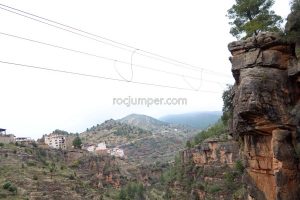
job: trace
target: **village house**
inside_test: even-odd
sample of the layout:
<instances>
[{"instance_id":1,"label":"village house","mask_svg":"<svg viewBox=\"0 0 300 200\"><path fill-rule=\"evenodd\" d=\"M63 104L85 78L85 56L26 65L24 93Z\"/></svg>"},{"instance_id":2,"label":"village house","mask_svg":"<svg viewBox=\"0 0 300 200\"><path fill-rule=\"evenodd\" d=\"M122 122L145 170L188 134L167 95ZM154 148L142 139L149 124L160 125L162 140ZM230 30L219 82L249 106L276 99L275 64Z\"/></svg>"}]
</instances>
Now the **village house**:
<instances>
[{"instance_id":1,"label":"village house","mask_svg":"<svg viewBox=\"0 0 300 200\"><path fill-rule=\"evenodd\" d=\"M113 149L108 149L108 153L112 156L123 158L125 154L124 155L124 150L119 148L111 148Z\"/></svg>"},{"instance_id":2,"label":"village house","mask_svg":"<svg viewBox=\"0 0 300 200\"><path fill-rule=\"evenodd\" d=\"M82 149L84 149L90 152L106 152L107 150L106 144L103 142L101 143L96 144L98 145L92 144L83 144Z\"/></svg>"},{"instance_id":3,"label":"village house","mask_svg":"<svg viewBox=\"0 0 300 200\"><path fill-rule=\"evenodd\" d=\"M19 137L15 138L15 140L17 143L28 144L34 142L34 140L29 137Z\"/></svg>"},{"instance_id":4,"label":"village house","mask_svg":"<svg viewBox=\"0 0 300 200\"><path fill-rule=\"evenodd\" d=\"M82 148L85 149L90 152L94 152L96 148L96 146L94 145L87 145Z\"/></svg>"},{"instance_id":5,"label":"village house","mask_svg":"<svg viewBox=\"0 0 300 200\"><path fill-rule=\"evenodd\" d=\"M100 143L99 142L96 148L95 147L95 152L98 154L107 154L107 150L106 143L104 142Z\"/></svg>"},{"instance_id":6,"label":"village house","mask_svg":"<svg viewBox=\"0 0 300 200\"><path fill-rule=\"evenodd\" d=\"M0 128L0 143L6 143L4 144L13 143L15 142L15 136L12 134L6 134L6 129Z\"/></svg>"},{"instance_id":7,"label":"village house","mask_svg":"<svg viewBox=\"0 0 300 200\"><path fill-rule=\"evenodd\" d=\"M123 158L125 156L124 151L123 149L117 148L107 148L106 144L105 142L101 142L96 145L94 144L84 144L82 148L92 153L95 153L99 155L104 155L108 154L112 156Z\"/></svg>"},{"instance_id":8,"label":"village house","mask_svg":"<svg viewBox=\"0 0 300 200\"><path fill-rule=\"evenodd\" d=\"M45 145L46 143L49 147L57 149L66 149L66 140L65 136L61 135L51 134L47 135L44 136Z\"/></svg>"}]
</instances>

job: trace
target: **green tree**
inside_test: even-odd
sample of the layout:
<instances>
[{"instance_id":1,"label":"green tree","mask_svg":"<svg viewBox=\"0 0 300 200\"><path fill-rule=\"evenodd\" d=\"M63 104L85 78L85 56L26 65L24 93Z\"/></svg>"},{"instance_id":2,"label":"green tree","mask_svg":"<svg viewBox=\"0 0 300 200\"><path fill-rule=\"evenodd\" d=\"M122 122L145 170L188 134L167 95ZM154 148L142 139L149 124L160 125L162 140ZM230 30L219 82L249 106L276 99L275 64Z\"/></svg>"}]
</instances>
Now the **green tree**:
<instances>
[{"instance_id":1,"label":"green tree","mask_svg":"<svg viewBox=\"0 0 300 200\"><path fill-rule=\"evenodd\" d=\"M290 42L294 42L296 45L297 56L299 57L300 53L300 0L293 0L291 3L291 12L288 16L287 18L287 22L285 27L285 31L287 35L287 37Z\"/></svg>"},{"instance_id":2,"label":"green tree","mask_svg":"<svg viewBox=\"0 0 300 200\"><path fill-rule=\"evenodd\" d=\"M75 136L77 137L73 140L73 144L74 148L81 149L82 142L79 136Z\"/></svg>"},{"instance_id":3,"label":"green tree","mask_svg":"<svg viewBox=\"0 0 300 200\"><path fill-rule=\"evenodd\" d=\"M263 31L280 32L280 25L283 21L281 17L275 14L274 10L270 10L274 3L274 0L235 0L236 2L228 11L227 17L232 21L228 23L232 26L230 33L237 38L240 39L241 36L249 37L253 35L253 34L257 35L259 32Z\"/></svg>"}]
</instances>

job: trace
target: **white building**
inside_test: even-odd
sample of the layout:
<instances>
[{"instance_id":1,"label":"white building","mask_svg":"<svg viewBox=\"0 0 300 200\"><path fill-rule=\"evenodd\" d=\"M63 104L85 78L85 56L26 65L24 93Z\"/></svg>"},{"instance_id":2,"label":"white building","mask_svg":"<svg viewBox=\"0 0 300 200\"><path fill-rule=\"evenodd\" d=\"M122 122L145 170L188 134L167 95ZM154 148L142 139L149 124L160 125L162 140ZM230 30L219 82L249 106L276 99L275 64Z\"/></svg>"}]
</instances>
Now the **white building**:
<instances>
[{"instance_id":1,"label":"white building","mask_svg":"<svg viewBox=\"0 0 300 200\"><path fill-rule=\"evenodd\" d=\"M107 150L107 148L105 142L101 142L103 143L98 143L97 148L96 146L96 151L100 151Z\"/></svg>"},{"instance_id":2,"label":"white building","mask_svg":"<svg viewBox=\"0 0 300 200\"><path fill-rule=\"evenodd\" d=\"M16 143L17 142L24 143L33 142L34 140L29 137L19 137L15 138Z\"/></svg>"},{"instance_id":3,"label":"white building","mask_svg":"<svg viewBox=\"0 0 300 200\"><path fill-rule=\"evenodd\" d=\"M86 149L86 150L90 152L94 152L96 148L96 146L94 145L89 145L91 146L87 146Z\"/></svg>"},{"instance_id":4,"label":"white building","mask_svg":"<svg viewBox=\"0 0 300 200\"><path fill-rule=\"evenodd\" d=\"M108 149L108 153L112 156L120 157L124 157L125 153L124 155L124 150L119 148L111 148L113 149Z\"/></svg>"},{"instance_id":5,"label":"white building","mask_svg":"<svg viewBox=\"0 0 300 200\"><path fill-rule=\"evenodd\" d=\"M45 144L46 144L50 147L57 149L66 149L66 140L65 136L53 134L50 134L45 136Z\"/></svg>"}]
</instances>

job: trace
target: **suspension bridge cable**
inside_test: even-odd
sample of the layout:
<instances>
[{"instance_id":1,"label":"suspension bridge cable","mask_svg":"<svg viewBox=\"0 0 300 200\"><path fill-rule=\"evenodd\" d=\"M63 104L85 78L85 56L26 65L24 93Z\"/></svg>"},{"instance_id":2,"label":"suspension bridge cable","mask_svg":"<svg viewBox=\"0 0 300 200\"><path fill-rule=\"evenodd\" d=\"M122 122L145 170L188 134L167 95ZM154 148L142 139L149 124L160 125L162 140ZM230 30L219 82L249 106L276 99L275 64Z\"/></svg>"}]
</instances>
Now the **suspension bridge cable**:
<instances>
[{"instance_id":1,"label":"suspension bridge cable","mask_svg":"<svg viewBox=\"0 0 300 200\"><path fill-rule=\"evenodd\" d=\"M55 72L73 75L86 77L102 79L107 80L123 82L132 83L136 84L143 85L158 87L173 89L184 90L197 92L195 90L188 88L172 86L168 85L164 85L152 83L143 82L135 81L128 82L128 81L121 79L120 79L109 77L95 75L82 73L56 69L51 68L43 67L32 65L24 64L12 62L0 60L0 63L11 65L19 67L35 69L40 70L50 71ZM203 90L198 90L198 92L211 93L220 93L216 91Z\"/></svg>"},{"instance_id":2,"label":"suspension bridge cable","mask_svg":"<svg viewBox=\"0 0 300 200\"><path fill-rule=\"evenodd\" d=\"M23 11L19 9L15 8L2 4L0 4L0 9L25 17L30 19L62 30L93 40L99 42L109 45L113 46L120 49L132 52L133 49L138 49L134 47L133 47L129 45L112 40L92 33L85 31L81 29L70 26L56 21L45 18L31 13ZM170 58L154 53L147 51L139 49L140 52L135 53L137 54L151 58L155 59L171 64L181 67L197 71L204 70L208 72L212 73L216 75L220 75L230 77L232 76L223 73L217 72L203 68L180 61ZM101 40L100 40L78 33L79 32L95 37L99 38L103 39ZM75 32L67 29L71 29L76 31L78 32ZM101 41L105 40L109 42L107 42ZM67 28L58 27L62 26ZM52 25L56 24L60 26ZM142 53L150 54L146 55ZM41 19L45 21L38 20ZM20 14L23 13L25 14ZM46 23L49 22L51 23ZM52 23L54 24L49 24ZM115 44L110 44L113 43ZM113 45L116 44L118 45ZM119 47L122 46L124 47ZM127 48L122 48L125 47ZM148 56L151 55L153 56Z\"/></svg>"},{"instance_id":3,"label":"suspension bridge cable","mask_svg":"<svg viewBox=\"0 0 300 200\"><path fill-rule=\"evenodd\" d=\"M107 60L133 66L145 69L159 72L175 76L182 77L182 74L177 73L169 71L162 70L146 66L135 64L134 65L132 61L132 57L131 56L131 61L130 63L125 61L120 60L116 60L116 59L98 55L90 53L83 51L73 49L61 46L54 44L48 43L19 36L2 32L0 32L0 35L4 35L5 36L14 38L27 41L30 42L52 47L75 53L82 54L88 56L95 57L100 59ZM219 84L221 82L216 81L208 80L200 78L194 76L184 75L184 77L191 79L198 80L202 80L208 82L215 83ZM115 69L117 72L119 75L119 71L116 69ZM133 77L133 71L131 76ZM134 70L132 68L131 66L131 70ZM201 75L202 77L202 73L201 71ZM226 84L228 83L224 83L222 84Z\"/></svg>"}]
</instances>

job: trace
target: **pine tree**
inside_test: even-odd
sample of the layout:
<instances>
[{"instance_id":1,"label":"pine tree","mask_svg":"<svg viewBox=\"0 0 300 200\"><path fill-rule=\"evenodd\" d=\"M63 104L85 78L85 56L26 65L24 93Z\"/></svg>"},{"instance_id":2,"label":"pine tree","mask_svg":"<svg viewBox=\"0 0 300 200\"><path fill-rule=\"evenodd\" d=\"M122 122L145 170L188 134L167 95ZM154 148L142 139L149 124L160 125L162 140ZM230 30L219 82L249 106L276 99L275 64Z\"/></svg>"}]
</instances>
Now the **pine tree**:
<instances>
[{"instance_id":1,"label":"pine tree","mask_svg":"<svg viewBox=\"0 0 300 200\"><path fill-rule=\"evenodd\" d=\"M245 38L252 36L253 34L257 35L260 32L264 31L279 32L280 30L280 25L283 21L280 16L276 15L274 11L270 10L274 3L274 0L236 0L236 4L233 5L228 11L228 16L230 20L233 20L229 23L232 27L230 33L234 36L240 39L241 36L245 36Z\"/></svg>"},{"instance_id":2,"label":"pine tree","mask_svg":"<svg viewBox=\"0 0 300 200\"><path fill-rule=\"evenodd\" d=\"M73 140L73 144L74 148L81 149L81 146L82 142L79 136L78 136Z\"/></svg>"}]
</instances>

